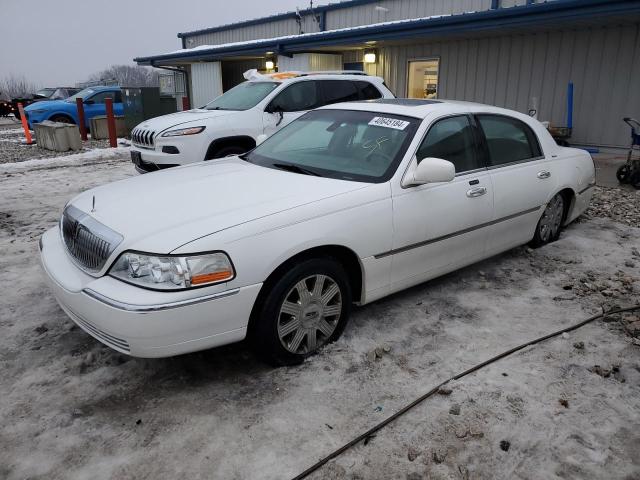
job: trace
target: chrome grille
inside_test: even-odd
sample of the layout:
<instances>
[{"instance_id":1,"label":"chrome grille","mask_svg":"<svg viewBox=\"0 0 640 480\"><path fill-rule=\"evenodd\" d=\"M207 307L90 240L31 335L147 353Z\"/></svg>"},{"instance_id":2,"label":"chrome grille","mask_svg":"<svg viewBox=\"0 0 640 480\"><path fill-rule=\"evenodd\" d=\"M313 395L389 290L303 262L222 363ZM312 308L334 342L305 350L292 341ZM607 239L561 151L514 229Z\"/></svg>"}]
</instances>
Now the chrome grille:
<instances>
[{"instance_id":1,"label":"chrome grille","mask_svg":"<svg viewBox=\"0 0 640 480\"><path fill-rule=\"evenodd\" d=\"M61 221L61 231L63 239L69 253L79 266L86 270L97 271L101 269L115 249L123 239L121 235L105 226L87 214L73 206L68 206L64 211Z\"/></svg>"},{"instance_id":2,"label":"chrome grille","mask_svg":"<svg viewBox=\"0 0 640 480\"><path fill-rule=\"evenodd\" d=\"M134 145L139 146L145 148L154 148L154 137L156 132L139 128L134 128L131 134L132 142Z\"/></svg>"}]
</instances>

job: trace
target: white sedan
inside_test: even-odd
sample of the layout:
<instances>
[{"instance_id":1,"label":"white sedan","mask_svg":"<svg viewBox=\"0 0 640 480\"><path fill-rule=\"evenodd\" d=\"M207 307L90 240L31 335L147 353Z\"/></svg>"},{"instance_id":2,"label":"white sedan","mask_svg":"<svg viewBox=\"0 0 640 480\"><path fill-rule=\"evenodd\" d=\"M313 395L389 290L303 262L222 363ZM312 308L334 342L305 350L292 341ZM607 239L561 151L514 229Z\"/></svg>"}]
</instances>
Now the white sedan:
<instances>
[{"instance_id":1,"label":"white sedan","mask_svg":"<svg viewBox=\"0 0 640 480\"><path fill-rule=\"evenodd\" d=\"M385 100L339 104L309 112L244 155L162 171L105 185L80 194L65 206L59 226L46 232L40 241L42 262L57 300L68 315L89 334L118 351L140 357L163 357L204 349L249 338L254 346L275 364L295 364L338 337L344 329L353 303L362 305L527 242L539 246L557 239L562 227L580 215L588 206L595 180L594 162L586 151L558 146L540 123L524 114L461 101Z\"/></svg>"}]
</instances>

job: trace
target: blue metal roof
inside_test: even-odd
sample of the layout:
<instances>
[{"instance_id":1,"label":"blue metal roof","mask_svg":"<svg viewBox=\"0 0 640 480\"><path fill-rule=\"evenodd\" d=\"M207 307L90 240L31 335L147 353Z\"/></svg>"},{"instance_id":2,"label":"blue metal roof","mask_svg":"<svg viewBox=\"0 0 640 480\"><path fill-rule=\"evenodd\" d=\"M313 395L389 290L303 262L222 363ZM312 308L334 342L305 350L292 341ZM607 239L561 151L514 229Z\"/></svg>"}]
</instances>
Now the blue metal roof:
<instances>
[{"instance_id":1,"label":"blue metal roof","mask_svg":"<svg viewBox=\"0 0 640 480\"><path fill-rule=\"evenodd\" d=\"M290 19L295 19L299 15L301 16L313 14L320 14L324 12L379 2L379 0L345 0L340 2L317 6L312 9L309 8L296 11L291 11L264 17L231 23L197 30L179 33L177 34L178 38L182 38L200 34L211 33L223 31L260 24L267 22Z\"/></svg>"},{"instance_id":2,"label":"blue metal roof","mask_svg":"<svg viewBox=\"0 0 640 480\"><path fill-rule=\"evenodd\" d=\"M478 12L384 23L268 39L262 39L211 46L211 48L196 48L160 55L134 58L140 64L152 65L160 62L215 60L233 56L264 55L266 51L272 51L282 54L286 54L313 50L322 47L356 44L363 44L368 41L399 40L409 38L443 36L468 32L491 31L507 28L515 28L543 24L567 25L572 22L587 19L603 19L609 16L624 16L640 14L640 0L557 0L552 2L526 5Z\"/></svg>"}]
</instances>

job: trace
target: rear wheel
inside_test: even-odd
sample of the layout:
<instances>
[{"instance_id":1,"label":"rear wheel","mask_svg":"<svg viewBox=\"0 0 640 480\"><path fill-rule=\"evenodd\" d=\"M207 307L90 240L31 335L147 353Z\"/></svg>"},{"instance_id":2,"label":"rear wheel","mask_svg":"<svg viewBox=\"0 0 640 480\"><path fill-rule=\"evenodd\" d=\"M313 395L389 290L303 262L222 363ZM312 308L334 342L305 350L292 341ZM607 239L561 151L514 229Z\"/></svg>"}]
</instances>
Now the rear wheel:
<instances>
[{"instance_id":1,"label":"rear wheel","mask_svg":"<svg viewBox=\"0 0 640 480\"><path fill-rule=\"evenodd\" d=\"M634 172L630 174L629 179L629 183L636 189L640 189L640 170L635 170Z\"/></svg>"},{"instance_id":2,"label":"rear wheel","mask_svg":"<svg viewBox=\"0 0 640 480\"><path fill-rule=\"evenodd\" d=\"M619 182L624 184L625 183L629 182L630 173L630 168L628 164L626 164L619 167L616 172L616 176Z\"/></svg>"},{"instance_id":3,"label":"rear wheel","mask_svg":"<svg viewBox=\"0 0 640 480\"><path fill-rule=\"evenodd\" d=\"M54 115L50 120L54 122L70 124L75 124L75 122L69 117L65 115Z\"/></svg>"},{"instance_id":4,"label":"rear wheel","mask_svg":"<svg viewBox=\"0 0 640 480\"><path fill-rule=\"evenodd\" d=\"M317 258L303 261L295 265L270 286L265 286L268 290L254 320L250 337L254 346L265 359L274 365L292 365L301 363L305 358L315 353L323 346L337 339L343 331L349 317L351 304L351 293L347 275L341 265L332 258Z\"/></svg>"},{"instance_id":5,"label":"rear wheel","mask_svg":"<svg viewBox=\"0 0 640 480\"><path fill-rule=\"evenodd\" d=\"M562 194L558 193L550 200L546 206L542 216L537 224L534 236L531 242L531 246L535 247L539 247L554 241L558 239L565 215L565 200Z\"/></svg>"}]
</instances>

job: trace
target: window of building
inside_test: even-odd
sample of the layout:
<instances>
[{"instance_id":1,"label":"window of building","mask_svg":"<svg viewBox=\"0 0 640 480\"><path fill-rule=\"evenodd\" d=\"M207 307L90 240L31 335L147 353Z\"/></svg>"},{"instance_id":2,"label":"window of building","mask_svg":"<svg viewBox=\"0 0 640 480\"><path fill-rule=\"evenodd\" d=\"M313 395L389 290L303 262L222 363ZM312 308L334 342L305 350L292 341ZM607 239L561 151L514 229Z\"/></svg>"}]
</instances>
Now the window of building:
<instances>
[{"instance_id":1,"label":"window of building","mask_svg":"<svg viewBox=\"0 0 640 480\"><path fill-rule=\"evenodd\" d=\"M439 65L439 59L435 59L408 61L408 80L407 97L419 99L432 99L438 97Z\"/></svg>"},{"instance_id":2,"label":"window of building","mask_svg":"<svg viewBox=\"0 0 640 480\"><path fill-rule=\"evenodd\" d=\"M484 167L479 160L476 152L473 128L467 116L456 116L437 121L429 130L417 152L417 158L418 162L428 157L438 158L450 161L454 164L456 173L460 173Z\"/></svg>"},{"instance_id":3,"label":"window of building","mask_svg":"<svg viewBox=\"0 0 640 480\"><path fill-rule=\"evenodd\" d=\"M477 115L478 122L483 130L487 143L489 154L489 164L493 166L501 165L533 158L540 157L541 153L540 147L536 137L531 128L524 123L516 119L504 116L494 115Z\"/></svg>"}]
</instances>

